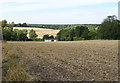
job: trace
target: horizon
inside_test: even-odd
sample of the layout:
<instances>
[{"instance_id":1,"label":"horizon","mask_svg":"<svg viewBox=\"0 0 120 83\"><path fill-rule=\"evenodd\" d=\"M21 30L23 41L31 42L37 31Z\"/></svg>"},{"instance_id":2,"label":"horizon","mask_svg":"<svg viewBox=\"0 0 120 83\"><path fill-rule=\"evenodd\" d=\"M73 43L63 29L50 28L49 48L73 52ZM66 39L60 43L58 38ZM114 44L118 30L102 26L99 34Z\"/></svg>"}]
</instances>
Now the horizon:
<instances>
[{"instance_id":1,"label":"horizon","mask_svg":"<svg viewBox=\"0 0 120 83\"><path fill-rule=\"evenodd\" d=\"M47 23L49 24L32 24L35 25L100 25L98 24L74 24L76 23L72 24L74 23L68 24L63 24L65 23L61 24L51 24ZM24 22L24 23L29 24L29 23ZM18 24L20 23L16 23L14 24ZM21 22L21 24L22 24L22 23Z\"/></svg>"},{"instance_id":2,"label":"horizon","mask_svg":"<svg viewBox=\"0 0 120 83\"><path fill-rule=\"evenodd\" d=\"M87 0L81 1L75 0L77 1L70 0L62 1L64 0L59 1L53 0L1 0L0 2L0 6L1 10L0 11L0 15L3 17L0 17L0 20L4 20L5 19L9 22L15 21L13 22L17 23L21 23L34 24L100 24L107 16L112 15L116 15L118 18L118 4L119 0L105 0L107 1L101 0L91 0L88 2Z\"/></svg>"}]
</instances>

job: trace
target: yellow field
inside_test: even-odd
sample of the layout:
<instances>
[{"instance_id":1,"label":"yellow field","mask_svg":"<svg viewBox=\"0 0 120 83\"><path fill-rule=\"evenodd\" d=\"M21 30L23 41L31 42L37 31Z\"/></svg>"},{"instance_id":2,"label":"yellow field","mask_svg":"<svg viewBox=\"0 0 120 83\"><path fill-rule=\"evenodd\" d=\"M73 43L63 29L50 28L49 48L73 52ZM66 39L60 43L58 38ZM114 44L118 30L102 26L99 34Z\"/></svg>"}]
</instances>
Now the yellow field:
<instances>
[{"instance_id":1,"label":"yellow field","mask_svg":"<svg viewBox=\"0 0 120 83\"><path fill-rule=\"evenodd\" d=\"M35 30L38 36L38 38L42 38L43 36L43 35L47 34L52 35L55 37L56 35L59 31L60 30L48 29L39 28L29 27L15 27L12 29L16 30L14 29L23 30L25 29L28 30L28 34L31 29ZM29 33L27 36L29 37Z\"/></svg>"}]
</instances>

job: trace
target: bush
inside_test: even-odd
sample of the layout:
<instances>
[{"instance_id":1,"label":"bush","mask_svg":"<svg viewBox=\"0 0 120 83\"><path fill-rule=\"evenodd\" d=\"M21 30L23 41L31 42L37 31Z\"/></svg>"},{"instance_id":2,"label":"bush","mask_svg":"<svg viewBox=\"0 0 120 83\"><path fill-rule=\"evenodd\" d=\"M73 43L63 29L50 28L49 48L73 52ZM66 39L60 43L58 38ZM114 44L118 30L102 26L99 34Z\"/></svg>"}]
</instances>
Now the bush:
<instances>
[{"instance_id":1,"label":"bush","mask_svg":"<svg viewBox=\"0 0 120 83\"><path fill-rule=\"evenodd\" d=\"M80 37L73 37L74 42L75 41L84 40L84 38Z\"/></svg>"}]
</instances>

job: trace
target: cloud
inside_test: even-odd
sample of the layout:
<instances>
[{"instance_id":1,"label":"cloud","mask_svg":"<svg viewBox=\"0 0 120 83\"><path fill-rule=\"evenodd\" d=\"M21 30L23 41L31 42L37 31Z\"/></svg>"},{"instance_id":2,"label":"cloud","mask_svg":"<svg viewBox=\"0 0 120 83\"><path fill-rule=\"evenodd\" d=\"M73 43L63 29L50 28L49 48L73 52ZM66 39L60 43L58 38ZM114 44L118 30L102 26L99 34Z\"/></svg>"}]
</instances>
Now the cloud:
<instances>
[{"instance_id":1,"label":"cloud","mask_svg":"<svg viewBox=\"0 0 120 83\"><path fill-rule=\"evenodd\" d=\"M117 13L117 9L115 8L110 8L112 9L106 8L105 7L103 12L103 9L95 10L85 10L83 9L82 11L82 8L79 12L79 9L70 11L63 12L47 13L40 13L36 14L38 13L32 14L34 15L29 14L15 15L17 14L3 16L4 19L7 18L7 20L11 22L11 21L15 21L17 23L21 23L19 22L23 23L23 22L39 24L41 23L42 24L76 24L93 23L93 24L96 23L101 23L103 20L104 18L105 20L106 16L111 15L116 15Z\"/></svg>"},{"instance_id":2,"label":"cloud","mask_svg":"<svg viewBox=\"0 0 120 83\"><path fill-rule=\"evenodd\" d=\"M107 8L105 7L97 9L87 9L86 7L86 10L77 8L78 9L75 9L73 8L79 6L82 7L88 6L87 7L95 5L101 5L105 3L107 4L112 3L116 3L120 0L1 0L0 3L0 5L2 4L0 12L0 14L2 13L3 17L2 15L1 19L8 19L10 21L22 22L37 23L100 23L107 15L116 14L117 10L117 7L114 7L114 9L111 5L111 8ZM44 11L49 11L48 13L44 12ZM66 9L66 11L64 10L61 9ZM35 10L35 14L34 12ZM43 14L42 12L43 11ZM55 12L52 12L53 11ZM58 12L59 11L61 12ZM26 13L28 14L25 14Z\"/></svg>"},{"instance_id":3,"label":"cloud","mask_svg":"<svg viewBox=\"0 0 120 83\"><path fill-rule=\"evenodd\" d=\"M6 12L4 13L11 12L25 11L40 10L48 9L59 8L73 7L75 6L85 6L99 4L103 3L118 2L118 0L88 0L90 1L86 0L1 0L0 3L3 3L2 7L2 11L3 13ZM10 2L14 5L8 5L5 3L10 3ZM23 5L24 2L26 5ZM43 4L40 3L45 3Z\"/></svg>"},{"instance_id":4,"label":"cloud","mask_svg":"<svg viewBox=\"0 0 120 83\"><path fill-rule=\"evenodd\" d=\"M22 3L35 2L52 2L56 3L57 2L61 2L66 3L67 2L68 3L73 2L84 3L82 2L88 3L92 3L90 2L95 3L99 3L103 2L101 3L108 2L118 2L120 0L88 0L90 1L86 0L73 0L75 1L71 0L1 0L0 3L6 3L10 2L17 3Z\"/></svg>"},{"instance_id":5,"label":"cloud","mask_svg":"<svg viewBox=\"0 0 120 83\"><path fill-rule=\"evenodd\" d=\"M40 1L42 0L1 0L0 3L26 3L31 2Z\"/></svg>"}]
</instances>

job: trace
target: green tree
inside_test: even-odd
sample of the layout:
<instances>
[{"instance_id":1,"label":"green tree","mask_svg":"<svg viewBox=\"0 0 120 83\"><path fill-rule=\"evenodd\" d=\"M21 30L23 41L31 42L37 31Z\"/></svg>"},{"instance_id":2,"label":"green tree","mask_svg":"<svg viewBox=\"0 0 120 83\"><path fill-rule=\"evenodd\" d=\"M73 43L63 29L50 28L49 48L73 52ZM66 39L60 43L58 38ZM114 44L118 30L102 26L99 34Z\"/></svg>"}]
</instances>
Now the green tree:
<instances>
[{"instance_id":1,"label":"green tree","mask_svg":"<svg viewBox=\"0 0 120 83\"><path fill-rule=\"evenodd\" d=\"M97 31L95 30L93 30L89 32L88 35L88 36L90 40L97 39Z\"/></svg>"},{"instance_id":2,"label":"green tree","mask_svg":"<svg viewBox=\"0 0 120 83\"><path fill-rule=\"evenodd\" d=\"M12 37L12 28L6 28L2 30L3 32L3 39L6 40L10 41Z\"/></svg>"},{"instance_id":3,"label":"green tree","mask_svg":"<svg viewBox=\"0 0 120 83\"><path fill-rule=\"evenodd\" d=\"M116 16L112 15L114 16L108 16L102 23L98 29L98 38L103 39L120 39L120 32L119 34L120 30L120 26L119 28L120 24L119 22L116 18Z\"/></svg>"},{"instance_id":4,"label":"green tree","mask_svg":"<svg viewBox=\"0 0 120 83\"><path fill-rule=\"evenodd\" d=\"M12 33L12 35L11 40L16 41L17 41L17 31L15 29Z\"/></svg>"},{"instance_id":5,"label":"green tree","mask_svg":"<svg viewBox=\"0 0 120 83\"><path fill-rule=\"evenodd\" d=\"M84 26L78 26L74 27L70 26L70 27L62 29L62 31L61 29L57 35L58 40L61 41L73 41L76 40L74 41L79 40L88 39L88 35L89 31L88 27Z\"/></svg>"},{"instance_id":6,"label":"green tree","mask_svg":"<svg viewBox=\"0 0 120 83\"><path fill-rule=\"evenodd\" d=\"M74 29L71 29L70 32L70 41L71 41L75 40L72 38L75 36L75 32Z\"/></svg>"},{"instance_id":7,"label":"green tree","mask_svg":"<svg viewBox=\"0 0 120 83\"><path fill-rule=\"evenodd\" d=\"M29 35L30 39L36 39L38 36L34 30L32 30L34 29L30 30Z\"/></svg>"},{"instance_id":8,"label":"green tree","mask_svg":"<svg viewBox=\"0 0 120 83\"><path fill-rule=\"evenodd\" d=\"M89 38L88 34L89 32L88 28L86 26L81 36L83 38L86 40L90 39Z\"/></svg>"},{"instance_id":9,"label":"green tree","mask_svg":"<svg viewBox=\"0 0 120 83\"><path fill-rule=\"evenodd\" d=\"M77 37L81 37L82 34L86 31L88 31L88 27L84 26L77 26L75 29L75 36Z\"/></svg>"},{"instance_id":10,"label":"green tree","mask_svg":"<svg viewBox=\"0 0 120 83\"><path fill-rule=\"evenodd\" d=\"M23 24L19 23L15 26L20 27L22 27L22 25Z\"/></svg>"},{"instance_id":11,"label":"green tree","mask_svg":"<svg viewBox=\"0 0 120 83\"><path fill-rule=\"evenodd\" d=\"M63 29L61 30L57 33L57 38L60 42L61 38Z\"/></svg>"},{"instance_id":12,"label":"green tree","mask_svg":"<svg viewBox=\"0 0 120 83\"><path fill-rule=\"evenodd\" d=\"M65 41L68 36L69 38L69 29L62 29L62 31L61 29L57 35L58 40L61 41ZM68 40L68 39L67 38L67 40Z\"/></svg>"},{"instance_id":13,"label":"green tree","mask_svg":"<svg viewBox=\"0 0 120 83\"><path fill-rule=\"evenodd\" d=\"M27 30L16 30L17 36L17 40L20 41L24 41L28 40L27 34Z\"/></svg>"},{"instance_id":14,"label":"green tree","mask_svg":"<svg viewBox=\"0 0 120 83\"><path fill-rule=\"evenodd\" d=\"M47 34L43 36L43 40L48 39L49 39L49 35Z\"/></svg>"},{"instance_id":15,"label":"green tree","mask_svg":"<svg viewBox=\"0 0 120 83\"><path fill-rule=\"evenodd\" d=\"M52 35L50 36L49 37L49 38L54 39L54 36Z\"/></svg>"},{"instance_id":16,"label":"green tree","mask_svg":"<svg viewBox=\"0 0 120 83\"><path fill-rule=\"evenodd\" d=\"M27 23L23 23L22 26L23 27L27 27Z\"/></svg>"},{"instance_id":17,"label":"green tree","mask_svg":"<svg viewBox=\"0 0 120 83\"><path fill-rule=\"evenodd\" d=\"M73 37L74 41L84 40L84 38L78 37Z\"/></svg>"},{"instance_id":18,"label":"green tree","mask_svg":"<svg viewBox=\"0 0 120 83\"><path fill-rule=\"evenodd\" d=\"M7 21L6 20L2 20L1 24L2 28L6 27L7 25Z\"/></svg>"}]
</instances>

